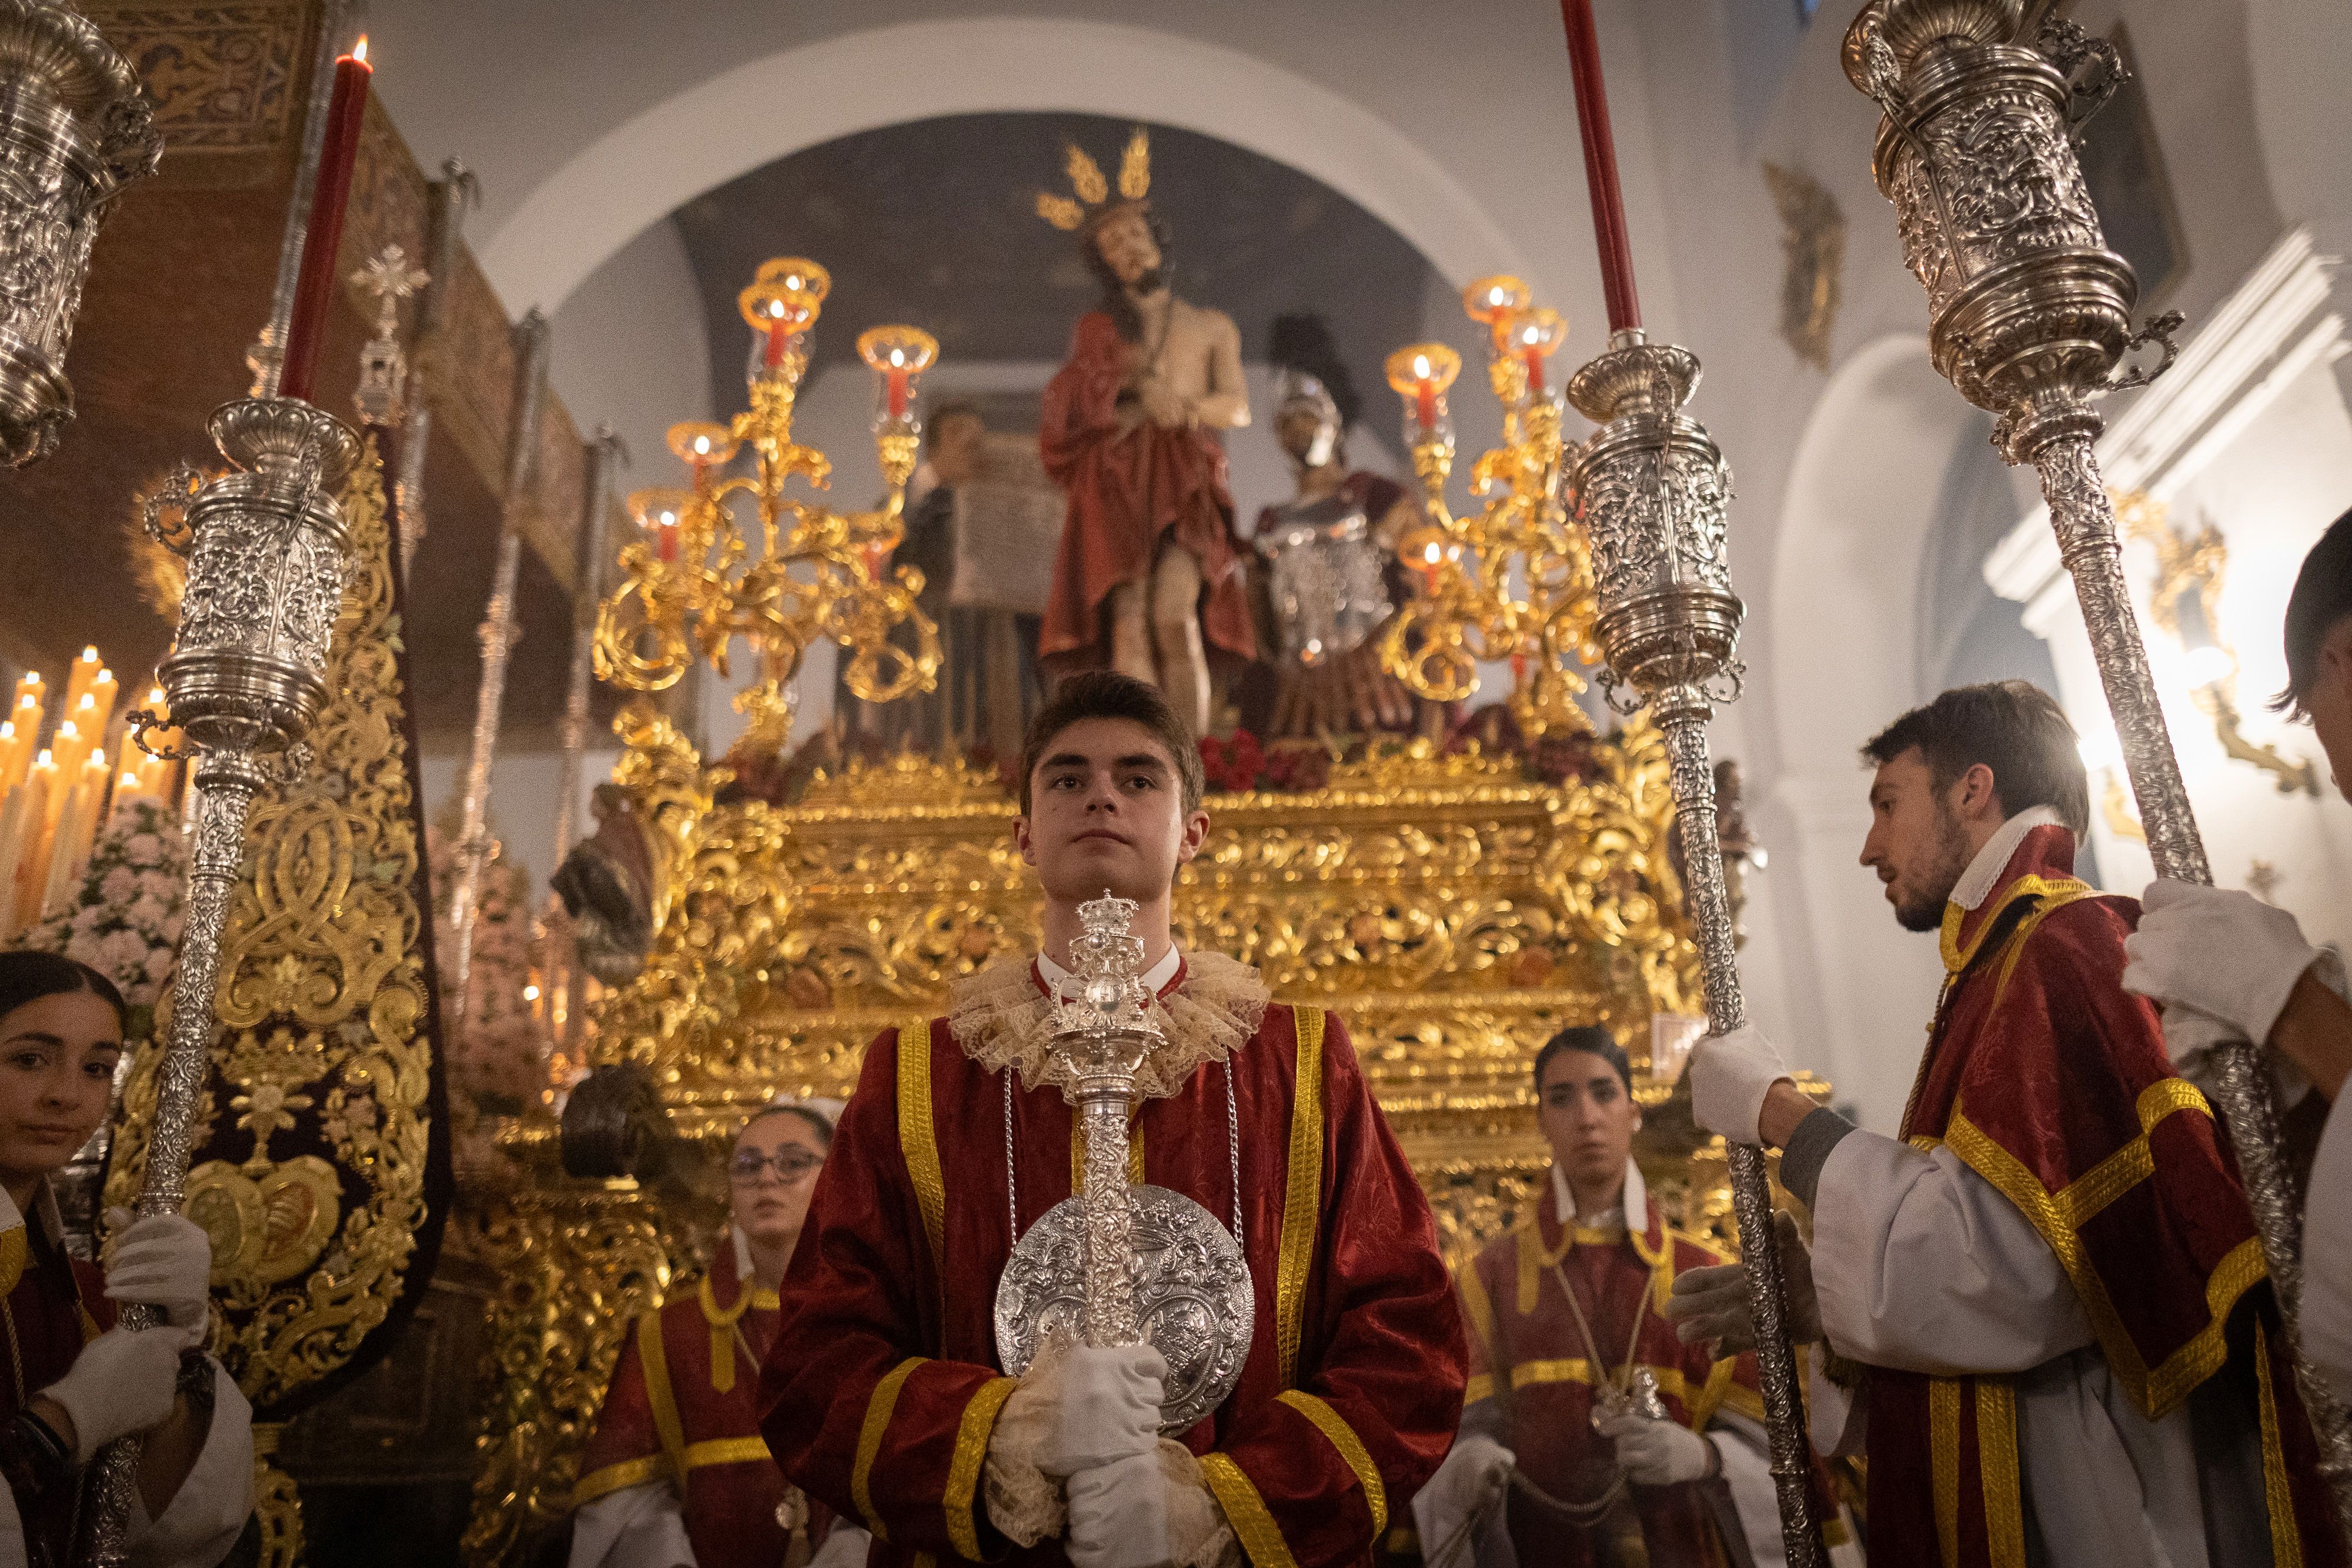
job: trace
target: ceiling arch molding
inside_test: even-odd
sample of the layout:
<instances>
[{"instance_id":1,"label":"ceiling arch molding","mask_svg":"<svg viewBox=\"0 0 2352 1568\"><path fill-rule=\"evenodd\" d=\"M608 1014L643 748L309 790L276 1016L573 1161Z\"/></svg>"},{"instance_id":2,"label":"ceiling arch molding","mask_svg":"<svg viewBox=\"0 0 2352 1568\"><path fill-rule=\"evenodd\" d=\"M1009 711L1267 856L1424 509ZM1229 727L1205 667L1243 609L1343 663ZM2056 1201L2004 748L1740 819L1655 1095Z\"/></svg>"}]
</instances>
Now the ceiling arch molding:
<instances>
[{"instance_id":1,"label":"ceiling arch molding","mask_svg":"<svg viewBox=\"0 0 2352 1568\"><path fill-rule=\"evenodd\" d=\"M1348 197L1404 235L1455 286L1497 269L1520 273L1543 290L1547 282L1487 210L1418 142L1362 105L1298 74L1235 50L1122 23L999 17L914 22L871 29L751 59L647 110L591 143L533 190L483 248L488 277L509 305L553 310L607 258L684 203L749 171L843 135L933 116L1022 110L1099 113L1172 125L1219 138L1297 168Z\"/></svg>"}]
</instances>

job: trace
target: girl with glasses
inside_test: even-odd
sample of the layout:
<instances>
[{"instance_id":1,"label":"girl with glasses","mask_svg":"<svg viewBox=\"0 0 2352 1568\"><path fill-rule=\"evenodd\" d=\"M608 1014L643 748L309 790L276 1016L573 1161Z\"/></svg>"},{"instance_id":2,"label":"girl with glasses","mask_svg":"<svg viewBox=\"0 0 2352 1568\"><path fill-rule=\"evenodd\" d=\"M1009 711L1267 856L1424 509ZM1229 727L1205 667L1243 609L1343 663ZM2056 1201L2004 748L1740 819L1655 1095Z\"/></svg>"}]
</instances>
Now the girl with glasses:
<instances>
[{"instance_id":1,"label":"girl with glasses","mask_svg":"<svg viewBox=\"0 0 2352 1568\"><path fill-rule=\"evenodd\" d=\"M866 1559L868 1535L809 1501L782 1476L759 1433L755 1393L763 1364L776 1352L779 1290L833 1135L836 1102L781 1100L756 1111L736 1137L728 1166L730 1220L707 1276L640 1320L625 1346L578 1483L570 1568L845 1568Z\"/></svg>"}]
</instances>

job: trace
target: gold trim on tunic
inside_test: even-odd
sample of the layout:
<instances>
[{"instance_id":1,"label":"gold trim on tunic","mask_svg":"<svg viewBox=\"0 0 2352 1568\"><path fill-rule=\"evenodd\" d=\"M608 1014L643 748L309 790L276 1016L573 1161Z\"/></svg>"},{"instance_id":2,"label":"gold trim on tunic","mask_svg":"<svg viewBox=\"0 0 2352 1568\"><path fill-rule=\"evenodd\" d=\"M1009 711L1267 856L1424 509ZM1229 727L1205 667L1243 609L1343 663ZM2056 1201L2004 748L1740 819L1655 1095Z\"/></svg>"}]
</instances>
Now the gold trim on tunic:
<instances>
[{"instance_id":1,"label":"gold trim on tunic","mask_svg":"<svg viewBox=\"0 0 2352 1568\"><path fill-rule=\"evenodd\" d=\"M1293 1112L1276 1287L1276 1326L1279 1384L1286 1388L1294 1385L1302 1333L1304 1294L1313 1260L1319 1218L1320 1182L1324 1155L1324 1108L1322 1048L1326 1019L1322 1009L1298 1005L1294 1010L1297 1047Z\"/></svg>"},{"instance_id":2,"label":"gold trim on tunic","mask_svg":"<svg viewBox=\"0 0 2352 1568\"><path fill-rule=\"evenodd\" d=\"M1359 1479L1372 1520L1372 1539L1377 1542L1387 1523L1389 1510L1384 1483L1368 1451L1348 1423L1322 1398L1293 1388L1277 1394L1276 1400L1299 1411L1328 1439Z\"/></svg>"},{"instance_id":3,"label":"gold trim on tunic","mask_svg":"<svg viewBox=\"0 0 2352 1568\"><path fill-rule=\"evenodd\" d=\"M887 1531L872 1502L870 1491L871 1471L902 1385L916 1369L926 1363L926 1358L910 1356L879 1379L871 1396L863 1422L852 1475L852 1499L877 1540L888 1541Z\"/></svg>"},{"instance_id":4,"label":"gold trim on tunic","mask_svg":"<svg viewBox=\"0 0 2352 1568\"><path fill-rule=\"evenodd\" d=\"M1256 1488L1231 1456L1213 1451L1199 1459L1204 1479L1254 1568L1298 1568L1297 1563Z\"/></svg>"}]
</instances>

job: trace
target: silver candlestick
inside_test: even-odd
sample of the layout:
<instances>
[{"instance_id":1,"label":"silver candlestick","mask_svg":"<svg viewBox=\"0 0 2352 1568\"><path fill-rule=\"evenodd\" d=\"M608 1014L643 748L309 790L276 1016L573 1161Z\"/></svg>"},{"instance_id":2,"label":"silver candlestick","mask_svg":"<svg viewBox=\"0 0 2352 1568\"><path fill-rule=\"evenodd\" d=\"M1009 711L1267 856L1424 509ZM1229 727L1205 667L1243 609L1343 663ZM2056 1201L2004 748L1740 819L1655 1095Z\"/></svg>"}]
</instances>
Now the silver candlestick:
<instances>
[{"instance_id":1,"label":"silver candlestick","mask_svg":"<svg viewBox=\"0 0 2352 1568\"><path fill-rule=\"evenodd\" d=\"M521 509L537 454L539 414L546 377L549 326L535 308L516 327L516 378L503 502L503 522L488 601L478 632L482 661L476 716L461 803L462 821L450 906L451 950L446 958L448 1014L460 1036L469 1027L472 981L471 956L478 913L479 888L490 848L487 814L509 656L519 635L515 601L520 572Z\"/></svg>"},{"instance_id":2,"label":"silver candlestick","mask_svg":"<svg viewBox=\"0 0 2352 1568\"><path fill-rule=\"evenodd\" d=\"M108 205L127 184L152 174L162 153L151 106L133 67L71 5L38 0L0 0L0 465L21 467L50 454L74 411L72 389L63 372L95 236Z\"/></svg>"},{"instance_id":3,"label":"silver candlestick","mask_svg":"<svg viewBox=\"0 0 2352 1568\"><path fill-rule=\"evenodd\" d=\"M2125 78L2118 51L2062 17L2029 32L2025 0L1872 0L1844 37L1845 74L1884 110L1873 156L1875 182L1895 205L1906 262L1929 294L1931 360L1969 402L1996 414L1995 442L2009 463L2034 466L2077 595L2158 873L2200 885L2212 880L2123 576L2116 516L2093 451L2105 423L2095 400L2147 382L2172 363L2179 314L2168 313L2133 329L2137 280L2126 261L2108 249L2074 147L2081 127ZM2233 1040L2217 1048L2210 1088L2231 1137L2338 1511L2352 1531L2352 1417L2300 1355L2301 1193L2282 1157L2278 1106L2253 1046ZM2143 344L2162 351L2153 367L2118 369Z\"/></svg>"},{"instance_id":4,"label":"silver candlestick","mask_svg":"<svg viewBox=\"0 0 2352 1568\"><path fill-rule=\"evenodd\" d=\"M1180 1432L1216 1408L1237 1384L1254 1327L1255 1296L1242 1243L1192 1197L1129 1180L1129 1125L1139 1070L1163 1040L1152 989L1143 978L1142 945L1129 931L1138 904L1107 893L1079 908L1083 933L1071 943L1071 971L1055 988L1048 1076L1072 1106L1084 1149L1079 1195L1058 1205L1017 1241L999 1284L994 1316L1000 1362L1014 1376L1024 1373L1048 1335L1076 1327L1089 1346L1151 1343L1169 1363L1160 1427ZM1010 1083L1007 1087L1008 1191L1013 1178ZM1228 1077L1228 1136L1238 1138Z\"/></svg>"},{"instance_id":5,"label":"silver candlestick","mask_svg":"<svg viewBox=\"0 0 2352 1568\"><path fill-rule=\"evenodd\" d=\"M1742 1026L1746 1017L1719 844L1707 729L1715 704L1737 699L1744 673L1735 654L1744 607L1731 590L1727 556L1727 507L1733 493L1729 467L1706 428L1681 412L1701 377L1698 360L1683 348L1650 344L1638 328L1612 333L1609 351L1580 369L1568 386L1569 400L1600 427L1576 454L1570 473L1591 547L1599 611L1594 630L1610 663L1601 682L1612 706L1629 715L1646 702L1665 739L1683 855L1686 909L1701 958L1710 1031L1719 1034ZM1811 1503L1809 1440L1783 1308L1784 1295L1767 1170L1760 1148L1735 1142L1728 1148L1729 1175L1756 1333L1759 1368L1787 1561L1794 1568L1820 1568L1826 1560Z\"/></svg>"},{"instance_id":6,"label":"silver candlestick","mask_svg":"<svg viewBox=\"0 0 2352 1568\"><path fill-rule=\"evenodd\" d=\"M157 671L169 715L132 714L139 736L166 722L194 747L196 816L168 1040L162 1061L137 1210L142 1216L180 1211L209 1061L222 939L242 859L247 814L256 793L276 781L326 698L326 657L343 593L346 534L337 494L360 455L357 437L341 422L300 400L271 398L234 401L215 412L209 430L233 471L209 478L188 504L181 533L158 537L187 558L187 577L176 641ZM133 1436L101 1453L87 1562L110 1567L121 1563L142 1440ZM122 1310L123 1326L144 1331L162 1321L155 1309L134 1304ZM174 481L163 493L186 496L186 486Z\"/></svg>"}]
</instances>

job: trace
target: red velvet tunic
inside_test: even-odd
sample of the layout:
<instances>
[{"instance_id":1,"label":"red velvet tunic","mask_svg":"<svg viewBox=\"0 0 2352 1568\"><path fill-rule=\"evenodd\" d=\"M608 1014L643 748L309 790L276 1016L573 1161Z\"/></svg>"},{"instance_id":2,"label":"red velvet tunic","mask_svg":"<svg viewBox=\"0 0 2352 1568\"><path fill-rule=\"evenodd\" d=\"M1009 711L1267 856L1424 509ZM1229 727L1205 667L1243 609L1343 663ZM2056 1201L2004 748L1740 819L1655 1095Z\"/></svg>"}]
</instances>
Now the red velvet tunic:
<instances>
[{"instance_id":1,"label":"red velvet tunic","mask_svg":"<svg viewBox=\"0 0 2352 1568\"><path fill-rule=\"evenodd\" d=\"M759 1431L755 1402L759 1363L774 1359L780 1341L776 1295L739 1279L731 1239L721 1238L710 1273L698 1285L638 1321L625 1347L583 1462L574 1498L576 1507L631 1486L666 1480L678 1490L688 1535L701 1568L779 1568L790 1538L776 1516L787 1486ZM808 1528L811 1543L822 1541L829 1512L816 1506Z\"/></svg>"},{"instance_id":2,"label":"red velvet tunic","mask_svg":"<svg viewBox=\"0 0 2352 1568\"><path fill-rule=\"evenodd\" d=\"M1236 1392L1183 1437L1256 1568L1360 1563L1444 1456L1458 1419L1465 1372L1461 1326L1423 1195L1369 1093L1341 1024L1318 1009L1275 1004L1231 1059L1239 1105L1239 1193L1231 1177L1223 1069L1204 1064L1172 1096L1146 1101L1135 1120L1145 1180L1190 1197L1224 1221L1238 1200L1255 1294L1255 1338ZM1011 1250L1003 1073L973 1063L941 1019L884 1031L867 1051L858 1088L845 1111L783 1291L784 1333L827 1354L772 1363L763 1379L764 1430L787 1476L876 1532L877 1563L912 1564L920 1555L1045 1565L1065 1561L1058 1540L1013 1551L987 1519L981 1474L995 1416L1016 1385L998 1365L992 1320L996 1284ZM1015 1080L1013 1119L1022 1228L1072 1193L1071 1111L1055 1089L1024 1090Z\"/></svg>"},{"instance_id":3,"label":"red velvet tunic","mask_svg":"<svg viewBox=\"0 0 2352 1568\"><path fill-rule=\"evenodd\" d=\"M2315 1465L2315 1449L2285 1364L2251 1215L2203 1095L2171 1071L2154 1007L2120 988L2124 941L2139 916L2136 900L2101 896L2073 877L2074 837L2063 827L2042 826L2026 835L1989 897L1973 912L1949 906L1942 936L1948 977L1902 1131L1918 1147L1944 1145L2019 1207L2064 1266L2116 1380L2150 1420L2167 1415L2217 1373L2239 1380L2260 1419L2270 1495L2293 1500L2269 1521L2274 1543L2294 1539L2306 1568L2347 1561ZM1869 1540L1874 1563L1969 1568L2025 1561L2015 1397L2009 1376L1937 1377L1874 1367L1868 1382Z\"/></svg>"},{"instance_id":4,"label":"red velvet tunic","mask_svg":"<svg viewBox=\"0 0 2352 1568\"><path fill-rule=\"evenodd\" d=\"M103 1275L96 1266L72 1258L45 1234L37 1220L0 1233L0 1294L4 1294L12 1363L7 1375L0 1377L0 1421L10 1420L30 1397L60 1379L70 1369L84 1344L116 1322L115 1304L105 1296ZM47 1552L48 1563L71 1562L78 1487L55 1487L36 1501L16 1500L31 1545Z\"/></svg>"},{"instance_id":5,"label":"red velvet tunic","mask_svg":"<svg viewBox=\"0 0 2352 1568\"><path fill-rule=\"evenodd\" d=\"M1728 1260L1703 1241L1666 1228L1652 1202L1642 1232L1566 1230L1555 1221L1547 1189L1530 1218L1482 1251L1458 1280L1471 1333L1471 1375L1465 1398L1500 1400L1505 1424L1498 1439L1514 1451L1517 1468L1554 1498L1579 1503L1600 1498L1613 1477L1612 1446L1593 1431L1594 1379L1589 1347L1559 1284L1564 1274L1613 1378L1632 1341L1635 1364L1650 1369L1671 1418L1698 1432L1726 1406L1762 1422L1754 1356L1714 1360L1704 1344L1684 1344L1660 1312L1675 1274ZM1668 1487L1630 1486L1618 1514L1631 1513L1652 1563L1697 1566L1727 1563L1715 1510L1698 1482ZM1616 1519L1588 1530L1515 1490L1509 1503L1510 1534L1521 1568L1597 1568L1619 1561L1608 1538L1626 1527ZM1823 1477L1816 1465L1816 1516L1836 1520Z\"/></svg>"},{"instance_id":6,"label":"red velvet tunic","mask_svg":"<svg viewBox=\"0 0 2352 1568\"><path fill-rule=\"evenodd\" d=\"M1108 314L1089 311L1076 324L1068 360L1045 388L1039 435L1044 465L1069 498L1039 645L1039 656L1062 671L1108 665L1110 641L1103 612L1104 601L1118 585L1147 582L1164 534L1199 560L1203 586L1202 630L1209 651L1245 661L1256 656L1255 638L1234 530L1234 508L1226 485L1227 457L1214 434L1202 429L1164 429L1146 421L1122 434L1117 402L1138 350L1121 340Z\"/></svg>"}]
</instances>

